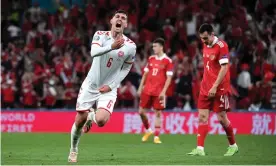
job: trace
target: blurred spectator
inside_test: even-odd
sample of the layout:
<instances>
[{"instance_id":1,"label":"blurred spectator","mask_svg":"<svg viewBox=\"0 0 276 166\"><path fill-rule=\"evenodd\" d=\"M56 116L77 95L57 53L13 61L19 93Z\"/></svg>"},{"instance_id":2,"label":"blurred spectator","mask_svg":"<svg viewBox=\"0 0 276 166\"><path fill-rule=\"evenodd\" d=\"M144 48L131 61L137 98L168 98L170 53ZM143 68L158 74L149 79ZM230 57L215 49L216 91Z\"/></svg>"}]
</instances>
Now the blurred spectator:
<instances>
[{"instance_id":1,"label":"blurred spectator","mask_svg":"<svg viewBox=\"0 0 276 166\"><path fill-rule=\"evenodd\" d=\"M249 65L247 64L242 64L241 66L241 70L242 70L240 74L239 73L237 81L238 89L239 93L241 98L248 96L248 90L252 88L251 77L251 76L248 70L249 70Z\"/></svg>"},{"instance_id":2,"label":"blurred spectator","mask_svg":"<svg viewBox=\"0 0 276 166\"><path fill-rule=\"evenodd\" d=\"M17 89L15 86L15 84L12 79L11 81L10 79L8 80L4 83L2 83L1 89L1 93L3 96L2 107L5 108L13 108L15 107L14 103L15 105L15 97Z\"/></svg>"},{"instance_id":3,"label":"blurred spectator","mask_svg":"<svg viewBox=\"0 0 276 166\"><path fill-rule=\"evenodd\" d=\"M10 24L7 29L10 33L9 35L11 39L12 40L16 40L19 36L20 34L19 33L21 30L19 27L14 24Z\"/></svg>"},{"instance_id":4,"label":"blurred spectator","mask_svg":"<svg viewBox=\"0 0 276 166\"><path fill-rule=\"evenodd\" d=\"M272 108L271 106L272 88L272 81L275 76L275 74L271 72L267 72L264 76L263 80L256 83L256 84L252 90L250 95L252 104L250 105L249 110L250 111L258 111L262 108L266 109L270 109Z\"/></svg>"},{"instance_id":5,"label":"blurred spectator","mask_svg":"<svg viewBox=\"0 0 276 166\"><path fill-rule=\"evenodd\" d=\"M273 38L272 36L268 36L271 37L268 39L270 39L269 54L269 58L268 56L269 60L268 60L272 65L276 66L276 34L274 34Z\"/></svg>"},{"instance_id":6,"label":"blurred spectator","mask_svg":"<svg viewBox=\"0 0 276 166\"><path fill-rule=\"evenodd\" d=\"M73 87L72 83L67 83L66 86L66 88L64 92L64 98L63 96L64 103L66 108L73 108L75 106L77 97L77 93L75 89Z\"/></svg>"},{"instance_id":7,"label":"blurred spectator","mask_svg":"<svg viewBox=\"0 0 276 166\"><path fill-rule=\"evenodd\" d=\"M118 106L122 108L138 108L138 105L137 90L133 84L130 81L126 80L123 84L118 90Z\"/></svg>"},{"instance_id":8,"label":"blurred spectator","mask_svg":"<svg viewBox=\"0 0 276 166\"><path fill-rule=\"evenodd\" d=\"M54 108L56 107L54 107L56 103L57 91L55 86L56 82L57 81L53 78L51 78L48 82L44 83L44 91L43 95L44 94L42 99L43 103L43 107L44 106L49 109Z\"/></svg>"},{"instance_id":9,"label":"blurred spectator","mask_svg":"<svg viewBox=\"0 0 276 166\"><path fill-rule=\"evenodd\" d=\"M22 103L24 108L36 108L38 105L37 100L38 102L38 98L36 93L33 88L33 85L29 83L25 83L27 84L23 85L22 90L22 96L20 100L21 100L21 104Z\"/></svg>"},{"instance_id":10,"label":"blurred spectator","mask_svg":"<svg viewBox=\"0 0 276 166\"><path fill-rule=\"evenodd\" d=\"M191 72L189 68L189 65L185 64L185 60L183 64L184 65L180 64L178 65L178 69L177 73L179 76L180 77L176 80L177 86L176 90L178 98L178 106L182 107L184 111L188 111L192 109L193 107L193 100L192 95L193 97L192 88L192 80L193 80Z\"/></svg>"}]
</instances>

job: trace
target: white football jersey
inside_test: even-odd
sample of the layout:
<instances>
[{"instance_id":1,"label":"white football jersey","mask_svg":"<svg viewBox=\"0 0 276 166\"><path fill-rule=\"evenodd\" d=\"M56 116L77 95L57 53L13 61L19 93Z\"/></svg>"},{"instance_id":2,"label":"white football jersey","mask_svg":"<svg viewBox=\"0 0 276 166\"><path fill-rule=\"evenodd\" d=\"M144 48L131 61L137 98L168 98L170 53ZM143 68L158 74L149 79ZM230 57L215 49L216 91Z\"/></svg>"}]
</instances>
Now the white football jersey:
<instances>
[{"instance_id":1,"label":"white football jersey","mask_svg":"<svg viewBox=\"0 0 276 166\"><path fill-rule=\"evenodd\" d=\"M122 67L124 63L133 63L135 59L136 49L136 44L124 35L122 36L125 40L124 44L120 49L112 50L102 55L94 57L93 60L92 65L86 78L86 80L90 85L92 91L97 89L104 85L109 85L114 82L116 78L119 74ZM109 46L113 44L114 40L112 36L110 31L98 31L94 34L93 38L92 45L96 44L102 47ZM93 52L93 48L91 46L91 52Z\"/></svg>"}]
</instances>

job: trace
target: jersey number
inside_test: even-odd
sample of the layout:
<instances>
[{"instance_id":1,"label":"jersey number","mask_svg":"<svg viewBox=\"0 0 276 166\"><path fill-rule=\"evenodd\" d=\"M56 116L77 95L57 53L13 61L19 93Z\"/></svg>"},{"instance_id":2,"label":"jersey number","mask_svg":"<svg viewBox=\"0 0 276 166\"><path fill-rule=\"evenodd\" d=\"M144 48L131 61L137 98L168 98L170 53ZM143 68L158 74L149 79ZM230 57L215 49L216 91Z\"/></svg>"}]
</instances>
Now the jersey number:
<instances>
[{"instance_id":1,"label":"jersey number","mask_svg":"<svg viewBox=\"0 0 276 166\"><path fill-rule=\"evenodd\" d=\"M107 63L107 67L109 68L112 64L113 58L109 58L108 62Z\"/></svg>"},{"instance_id":2,"label":"jersey number","mask_svg":"<svg viewBox=\"0 0 276 166\"><path fill-rule=\"evenodd\" d=\"M207 61L206 67L209 71L210 66L209 65L209 61Z\"/></svg>"},{"instance_id":3,"label":"jersey number","mask_svg":"<svg viewBox=\"0 0 276 166\"><path fill-rule=\"evenodd\" d=\"M107 108L110 109L113 103L113 102L114 101L110 100L107 105Z\"/></svg>"},{"instance_id":4,"label":"jersey number","mask_svg":"<svg viewBox=\"0 0 276 166\"><path fill-rule=\"evenodd\" d=\"M152 75L155 76L156 76L158 72L158 68L153 68L153 70Z\"/></svg>"}]
</instances>

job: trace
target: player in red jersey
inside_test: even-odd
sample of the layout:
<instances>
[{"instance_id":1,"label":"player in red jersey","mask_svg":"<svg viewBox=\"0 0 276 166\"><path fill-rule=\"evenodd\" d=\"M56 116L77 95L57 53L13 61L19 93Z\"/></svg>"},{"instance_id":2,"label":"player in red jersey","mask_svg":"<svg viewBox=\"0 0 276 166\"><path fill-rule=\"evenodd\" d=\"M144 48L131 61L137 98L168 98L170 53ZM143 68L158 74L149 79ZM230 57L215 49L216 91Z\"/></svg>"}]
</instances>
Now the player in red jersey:
<instances>
[{"instance_id":1,"label":"player in red jersey","mask_svg":"<svg viewBox=\"0 0 276 166\"><path fill-rule=\"evenodd\" d=\"M199 31L199 35L203 43L203 50L204 72L203 79L201 83L200 92L198 100L199 122L198 128L197 143L197 148L192 151L187 155L194 155L205 156L204 148L204 144L205 138L208 132L208 122L209 114L210 110L214 111L217 115L218 119L223 127L226 133L229 142L229 146L227 151L223 156L231 156L238 152L238 147L235 141L235 139L232 126L227 116L226 112L230 110L228 97L230 93L230 83L229 60L229 53L228 46L226 42L217 38L214 34L213 27L209 24L204 24L200 25Z\"/></svg>"},{"instance_id":2,"label":"player in red jersey","mask_svg":"<svg viewBox=\"0 0 276 166\"><path fill-rule=\"evenodd\" d=\"M173 73L173 67L172 60L165 54L163 49L165 42L163 38L157 38L153 43L153 47L154 55L150 56L148 60L147 66L145 67L144 72L138 91L138 93L141 97L140 102L139 113L144 126L146 128L146 132L142 139L143 142L148 140L149 136L153 134L153 132L150 127L149 124L145 109L149 109L153 108L155 112L155 132L154 143L161 143L159 136L160 132L161 122L161 111L165 109L166 105L165 101L166 99L166 92L171 82L172 77Z\"/></svg>"}]
</instances>

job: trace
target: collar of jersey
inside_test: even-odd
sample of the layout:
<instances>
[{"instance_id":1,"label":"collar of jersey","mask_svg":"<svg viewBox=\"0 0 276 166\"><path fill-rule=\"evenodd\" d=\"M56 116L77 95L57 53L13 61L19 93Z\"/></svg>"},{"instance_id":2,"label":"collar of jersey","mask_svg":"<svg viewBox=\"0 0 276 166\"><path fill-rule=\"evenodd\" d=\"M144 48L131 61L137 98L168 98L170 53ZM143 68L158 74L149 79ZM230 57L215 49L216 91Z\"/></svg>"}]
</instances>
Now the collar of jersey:
<instances>
[{"instance_id":1,"label":"collar of jersey","mask_svg":"<svg viewBox=\"0 0 276 166\"><path fill-rule=\"evenodd\" d=\"M213 47L213 45L217 43L218 42L218 38L215 36L214 35L214 39L211 45L207 45L208 48Z\"/></svg>"},{"instance_id":2,"label":"collar of jersey","mask_svg":"<svg viewBox=\"0 0 276 166\"><path fill-rule=\"evenodd\" d=\"M110 35L108 35L110 39L115 40L112 35L111 31L108 31ZM122 35L125 40L126 40L126 37L123 33Z\"/></svg>"}]
</instances>

